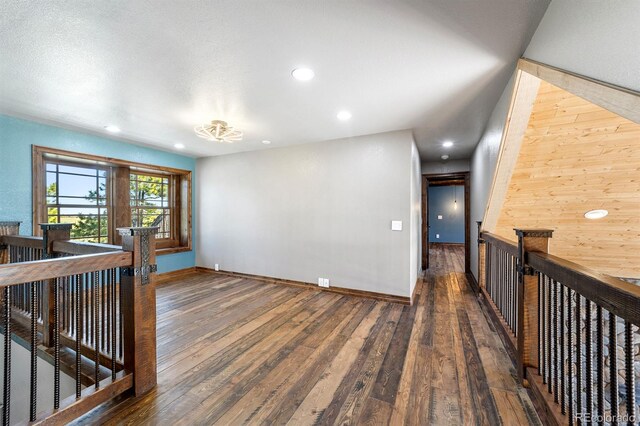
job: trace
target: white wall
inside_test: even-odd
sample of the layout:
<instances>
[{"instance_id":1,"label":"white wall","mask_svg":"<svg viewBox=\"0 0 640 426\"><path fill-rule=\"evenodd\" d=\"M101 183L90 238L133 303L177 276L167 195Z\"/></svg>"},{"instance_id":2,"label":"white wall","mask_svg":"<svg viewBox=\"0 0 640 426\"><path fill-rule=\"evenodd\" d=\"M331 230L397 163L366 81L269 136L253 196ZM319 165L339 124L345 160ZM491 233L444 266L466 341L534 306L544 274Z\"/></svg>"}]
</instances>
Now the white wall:
<instances>
[{"instance_id":1,"label":"white wall","mask_svg":"<svg viewBox=\"0 0 640 426\"><path fill-rule=\"evenodd\" d=\"M416 144L414 142L411 146L411 193L410 208L411 212L410 225L410 294L412 294L419 274L421 270L421 251L421 230L422 223L421 214L422 178L420 158Z\"/></svg>"},{"instance_id":2,"label":"white wall","mask_svg":"<svg viewBox=\"0 0 640 426\"><path fill-rule=\"evenodd\" d=\"M451 173L466 172L470 170L470 165L469 160L446 160L448 161L428 162L423 162L421 166L423 174L442 174Z\"/></svg>"},{"instance_id":3,"label":"white wall","mask_svg":"<svg viewBox=\"0 0 640 426\"><path fill-rule=\"evenodd\" d=\"M477 230L477 221L482 221L485 211L494 174L502 136L504 129L510 102L514 79L512 78L503 92L496 106L493 111L483 135L474 152L470 164L470 191L471 195L470 218L470 265L473 275L478 279L477 267L478 263Z\"/></svg>"},{"instance_id":4,"label":"white wall","mask_svg":"<svg viewBox=\"0 0 640 426\"><path fill-rule=\"evenodd\" d=\"M333 286L404 296L410 296L413 276L411 262L416 255L411 245L420 245L411 236L411 181L413 136L409 130L201 159L197 162L197 218L198 228L197 265L212 268L217 262L223 270L315 283L319 277L329 278ZM389 230L391 220L403 220L403 230L399 232Z\"/></svg>"},{"instance_id":5,"label":"white wall","mask_svg":"<svg viewBox=\"0 0 640 426\"><path fill-rule=\"evenodd\" d=\"M609 1L583 0L553 0L549 6L525 53L525 57L569 71L609 83L640 91L640 24L640 0L613 0Z\"/></svg>"},{"instance_id":6,"label":"white wall","mask_svg":"<svg viewBox=\"0 0 640 426\"><path fill-rule=\"evenodd\" d=\"M553 0L547 10L526 51L524 56L542 63L606 82L640 91L640 16L640 0L618 0L607 2L588 0ZM504 127L513 85L513 78L507 86L494 110L483 135L473 154L471 162L471 215L472 225L483 218L497 160L499 145ZM471 266L477 279L477 228L471 226Z\"/></svg>"}]
</instances>

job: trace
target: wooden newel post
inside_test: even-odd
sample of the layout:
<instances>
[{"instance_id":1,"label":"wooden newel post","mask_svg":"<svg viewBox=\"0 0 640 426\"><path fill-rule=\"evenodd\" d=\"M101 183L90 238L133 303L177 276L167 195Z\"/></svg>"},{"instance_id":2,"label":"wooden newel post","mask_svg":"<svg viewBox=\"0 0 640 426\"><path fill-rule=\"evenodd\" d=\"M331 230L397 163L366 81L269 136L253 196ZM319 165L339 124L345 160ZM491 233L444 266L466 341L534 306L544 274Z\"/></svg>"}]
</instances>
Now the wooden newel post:
<instances>
[{"instance_id":1,"label":"wooden newel post","mask_svg":"<svg viewBox=\"0 0 640 426\"><path fill-rule=\"evenodd\" d=\"M133 227L129 228L117 228L122 240L122 249L133 253L133 263L131 267L121 269L121 289L122 299L121 304L124 332L124 362L125 370L132 372L134 376L134 392L136 396L142 395L156 386L157 380L156 339L156 302L155 279L157 268L155 261L155 235L159 227L140 228Z\"/></svg>"},{"instance_id":2,"label":"wooden newel post","mask_svg":"<svg viewBox=\"0 0 640 426\"><path fill-rule=\"evenodd\" d=\"M478 270L477 268L478 279L479 293L483 287L486 288L485 269L485 242L482 236L481 228L482 226L482 221L476 221L477 225L477 236L478 258Z\"/></svg>"},{"instance_id":3,"label":"wooden newel post","mask_svg":"<svg viewBox=\"0 0 640 426\"><path fill-rule=\"evenodd\" d=\"M544 229L532 230L514 229L518 238L518 257L517 261L518 281L518 312L517 325L518 375L522 383L527 384L525 380L527 367L532 368L538 368L538 304L539 298L538 279L536 274L528 265L527 253L532 252L548 253L550 239L554 231Z\"/></svg>"},{"instance_id":4,"label":"wooden newel post","mask_svg":"<svg viewBox=\"0 0 640 426\"><path fill-rule=\"evenodd\" d=\"M0 221L0 237L7 235L18 235L19 233L20 221ZM1 241L0 242L0 264L9 263L8 245Z\"/></svg>"},{"instance_id":5,"label":"wooden newel post","mask_svg":"<svg viewBox=\"0 0 640 426\"><path fill-rule=\"evenodd\" d=\"M57 280L53 279L44 281L43 302L43 310L42 314L43 322L43 345L47 347L53 346L54 324L54 296L56 281ZM60 240L65 241L70 239L70 232L73 224L43 223L40 226L43 237L43 246L42 259L54 258L53 243Z\"/></svg>"}]
</instances>

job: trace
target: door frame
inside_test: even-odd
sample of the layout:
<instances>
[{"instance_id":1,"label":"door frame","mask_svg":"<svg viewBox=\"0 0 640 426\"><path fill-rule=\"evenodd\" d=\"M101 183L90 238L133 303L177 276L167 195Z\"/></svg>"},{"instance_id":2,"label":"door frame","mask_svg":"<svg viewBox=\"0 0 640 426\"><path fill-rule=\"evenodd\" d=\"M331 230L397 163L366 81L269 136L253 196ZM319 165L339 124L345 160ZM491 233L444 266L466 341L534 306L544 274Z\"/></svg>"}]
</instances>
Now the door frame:
<instances>
[{"instance_id":1,"label":"door frame","mask_svg":"<svg viewBox=\"0 0 640 426\"><path fill-rule=\"evenodd\" d=\"M462 183L464 187L464 198L465 210L464 214L465 238L465 273L471 273L470 264L470 171L462 172L435 174L423 174L422 179L422 270L426 271L429 267L428 242L428 230L429 226L428 219L428 188L431 183L447 184L445 182L452 181L451 185L458 185Z\"/></svg>"}]
</instances>

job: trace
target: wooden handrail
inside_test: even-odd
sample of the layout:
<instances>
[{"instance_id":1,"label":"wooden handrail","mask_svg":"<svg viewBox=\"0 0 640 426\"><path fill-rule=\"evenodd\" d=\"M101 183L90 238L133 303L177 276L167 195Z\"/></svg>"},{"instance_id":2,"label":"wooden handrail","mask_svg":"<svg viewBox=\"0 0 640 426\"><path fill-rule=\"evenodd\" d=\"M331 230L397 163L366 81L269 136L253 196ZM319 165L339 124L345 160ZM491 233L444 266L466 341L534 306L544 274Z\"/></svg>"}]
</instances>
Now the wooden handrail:
<instances>
[{"instance_id":1,"label":"wooden handrail","mask_svg":"<svg viewBox=\"0 0 640 426\"><path fill-rule=\"evenodd\" d=\"M122 247L116 245L92 243L71 241L70 241L53 241L53 252L75 255L81 255L103 253L122 251Z\"/></svg>"},{"instance_id":2,"label":"wooden handrail","mask_svg":"<svg viewBox=\"0 0 640 426\"><path fill-rule=\"evenodd\" d=\"M516 242L513 242L506 239L497 235L486 232L482 232L481 238L497 247L499 249L509 254L514 256L518 256L518 246Z\"/></svg>"},{"instance_id":3,"label":"wooden handrail","mask_svg":"<svg viewBox=\"0 0 640 426\"><path fill-rule=\"evenodd\" d=\"M131 390L131 395L140 396L153 388L157 381L156 350L155 271L155 234L158 228L122 228L117 230L122 237L122 247L104 244L84 243L70 240L71 224L40 224L44 237L19 236L19 222L0 222L0 283L5 347L11 344L12 323L24 324L31 332L30 407L29 420L38 424L61 424L74 419L115 396ZM65 367L61 364L60 347L69 348L75 352L75 365L81 365L83 356L93 362L93 386L82 389L83 381L89 376L75 368L76 394L60 401L60 373ZM36 397L38 393L37 359L41 344L53 351L54 378L53 407L40 407ZM5 374L3 385L6 390L1 408L4 423L8 421L11 406L10 383L11 374ZM30 309L24 310L26 296L13 290L11 286L24 284L29 293ZM3 359L3 371L11 371L11 356ZM111 377L100 381L102 367L111 370ZM19 293L23 300L13 300ZM70 256L58 257L62 253Z\"/></svg>"},{"instance_id":4,"label":"wooden handrail","mask_svg":"<svg viewBox=\"0 0 640 426\"><path fill-rule=\"evenodd\" d=\"M119 267L131 266L133 262L133 256L131 252L120 251L119 252L83 255L71 257L0 265L0 287L4 287L29 282L34 282L107 269Z\"/></svg>"},{"instance_id":5,"label":"wooden handrail","mask_svg":"<svg viewBox=\"0 0 640 426\"><path fill-rule=\"evenodd\" d=\"M552 255L533 252L528 252L528 265L540 272L570 288L610 312L636 325L640 325L640 287L617 278L602 274L580 265Z\"/></svg>"},{"instance_id":6,"label":"wooden handrail","mask_svg":"<svg viewBox=\"0 0 640 426\"><path fill-rule=\"evenodd\" d=\"M43 238L41 237L30 236L16 235L4 235L0 237L0 244L5 244L18 247L22 247L39 249L43 249Z\"/></svg>"}]
</instances>

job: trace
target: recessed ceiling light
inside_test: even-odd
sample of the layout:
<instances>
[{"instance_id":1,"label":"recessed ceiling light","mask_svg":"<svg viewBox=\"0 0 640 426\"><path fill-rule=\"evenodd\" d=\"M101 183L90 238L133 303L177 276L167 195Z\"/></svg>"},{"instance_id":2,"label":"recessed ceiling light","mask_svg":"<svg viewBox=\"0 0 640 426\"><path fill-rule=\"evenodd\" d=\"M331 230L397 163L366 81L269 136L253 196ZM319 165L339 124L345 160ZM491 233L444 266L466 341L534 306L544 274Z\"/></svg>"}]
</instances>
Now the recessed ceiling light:
<instances>
[{"instance_id":1,"label":"recessed ceiling light","mask_svg":"<svg viewBox=\"0 0 640 426\"><path fill-rule=\"evenodd\" d=\"M297 68L292 71L292 76L296 79L300 81L308 81L314 78L315 74L313 70L312 70L308 68L301 67L303 68Z\"/></svg>"},{"instance_id":2,"label":"recessed ceiling light","mask_svg":"<svg viewBox=\"0 0 640 426\"><path fill-rule=\"evenodd\" d=\"M441 158L443 160L447 160L449 157L449 155L445 154L446 155L442 155Z\"/></svg>"},{"instance_id":3,"label":"recessed ceiling light","mask_svg":"<svg viewBox=\"0 0 640 426\"><path fill-rule=\"evenodd\" d=\"M588 219L600 219L605 217L608 215L608 211L603 209L595 209L597 210L593 210L587 211L584 215L584 217Z\"/></svg>"},{"instance_id":4,"label":"recessed ceiling light","mask_svg":"<svg viewBox=\"0 0 640 426\"><path fill-rule=\"evenodd\" d=\"M271 143L271 141L267 140L263 140L262 143L266 145L272 144Z\"/></svg>"},{"instance_id":5,"label":"recessed ceiling light","mask_svg":"<svg viewBox=\"0 0 640 426\"><path fill-rule=\"evenodd\" d=\"M337 117L339 120L344 121L349 120L352 116L352 114L348 111L344 110L339 112L338 111Z\"/></svg>"},{"instance_id":6,"label":"recessed ceiling light","mask_svg":"<svg viewBox=\"0 0 640 426\"><path fill-rule=\"evenodd\" d=\"M451 141L447 141L442 144L443 147L448 148L453 146L453 142Z\"/></svg>"},{"instance_id":7,"label":"recessed ceiling light","mask_svg":"<svg viewBox=\"0 0 640 426\"><path fill-rule=\"evenodd\" d=\"M183 149L185 148L184 144L180 143L176 143L175 145L174 143L174 147L177 149Z\"/></svg>"},{"instance_id":8,"label":"recessed ceiling light","mask_svg":"<svg viewBox=\"0 0 640 426\"><path fill-rule=\"evenodd\" d=\"M113 125L108 125L104 126L105 130L111 133L118 133L122 130L117 126Z\"/></svg>"}]
</instances>

